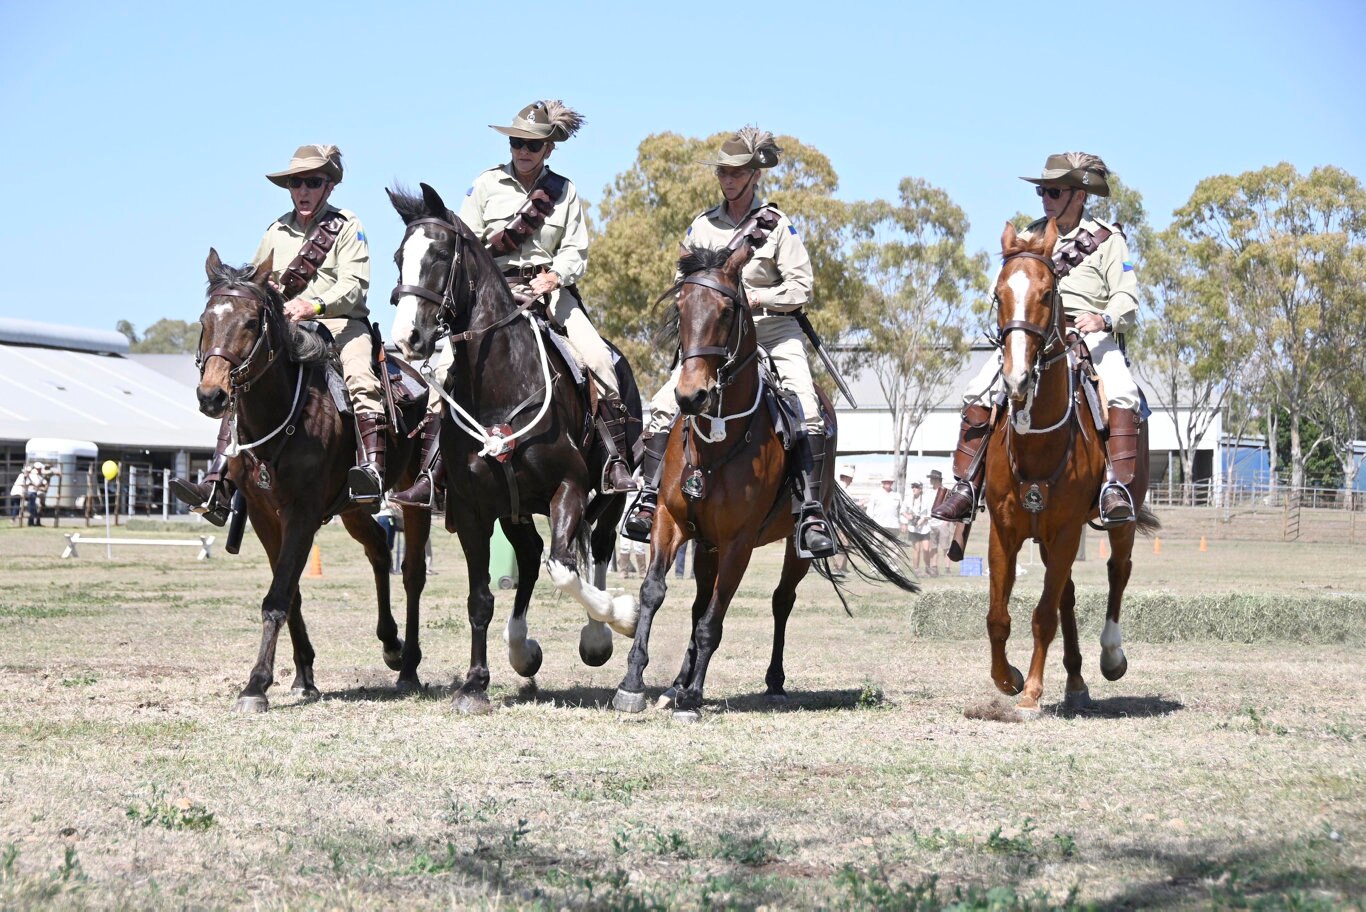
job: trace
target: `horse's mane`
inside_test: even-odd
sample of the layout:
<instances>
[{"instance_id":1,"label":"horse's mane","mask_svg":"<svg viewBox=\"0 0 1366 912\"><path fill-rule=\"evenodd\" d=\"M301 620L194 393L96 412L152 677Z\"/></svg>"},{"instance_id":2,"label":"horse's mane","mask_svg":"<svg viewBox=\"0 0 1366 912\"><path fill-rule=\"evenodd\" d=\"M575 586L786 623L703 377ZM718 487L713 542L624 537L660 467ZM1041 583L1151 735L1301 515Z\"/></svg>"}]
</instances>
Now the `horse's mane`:
<instances>
[{"instance_id":1,"label":"horse's mane","mask_svg":"<svg viewBox=\"0 0 1366 912\"><path fill-rule=\"evenodd\" d=\"M252 281L256 268L255 264L247 263L237 268L221 262L207 279L208 288L210 295L217 289L226 288L246 290L254 294L264 291L270 307L281 314L282 298L268 286L263 289ZM332 357L332 348L319 334L306 331L290 321L287 325L287 338L290 357L293 362L309 366L323 364Z\"/></svg>"},{"instance_id":2,"label":"horse's mane","mask_svg":"<svg viewBox=\"0 0 1366 912\"><path fill-rule=\"evenodd\" d=\"M393 205L403 221L406 225L417 219L428 216L426 204L420 194L416 194L399 184L395 184L390 189L390 195Z\"/></svg>"},{"instance_id":3,"label":"horse's mane","mask_svg":"<svg viewBox=\"0 0 1366 912\"><path fill-rule=\"evenodd\" d=\"M723 267L733 252L727 248L713 248L701 246L691 246L686 248L678 263L679 273L685 277L700 272L719 269Z\"/></svg>"},{"instance_id":4,"label":"horse's mane","mask_svg":"<svg viewBox=\"0 0 1366 912\"><path fill-rule=\"evenodd\" d=\"M1025 252L1046 256L1044 248L1045 236L1045 231L1036 231L1028 237L1022 237L1017 234L1014 242L1008 244L1003 243L1001 255L1003 261L1008 258Z\"/></svg>"}]
</instances>

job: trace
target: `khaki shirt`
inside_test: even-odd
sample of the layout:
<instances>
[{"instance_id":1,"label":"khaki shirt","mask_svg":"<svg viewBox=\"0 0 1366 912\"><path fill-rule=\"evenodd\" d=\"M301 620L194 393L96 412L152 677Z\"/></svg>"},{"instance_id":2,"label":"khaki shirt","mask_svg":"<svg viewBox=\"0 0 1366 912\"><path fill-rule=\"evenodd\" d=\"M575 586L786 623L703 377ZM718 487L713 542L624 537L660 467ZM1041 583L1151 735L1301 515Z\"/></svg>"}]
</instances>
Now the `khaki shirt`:
<instances>
[{"instance_id":1,"label":"khaki shirt","mask_svg":"<svg viewBox=\"0 0 1366 912\"><path fill-rule=\"evenodd\" d=\"M327 204L315 218L325 218L333 212L339 212L346 217L346 221L332 248L312 280L297 297L303 300L319 300L324 306L323 316L331 318L347 317L368 321L367 296L370 274L368 246L362 225L354 213ZM273 252L272 276L277 281L305 244L306 230L297 222L296 213L292 210L270 224L252 261L258 265Z\"/></svg>"},{"instance_id":2,"label":"khaki shirt","mask_svg":"<svg viewBox=\"0 0 1366 912\"><path fill-rule=\"evenodd\" d=\"M781 311L795 310L810 302L813 283L813 271L809 255L789 218L774 207L780 216L779 222L744 268L742 278L745 291L753 304ZM684 245L720 248L728 245L739 225L729 220L725 202L699 215L688 229ZM745 218L768 203L756 200Z\"/></svg>"},{"instance_id":3,"label":"khaki shirt","mask_svg":"<svg viewBox=\"0 0 1366 912\"><path fill-rule=\"evenodd\" d=\"M1105 227L1113 233L1097 249L1058 283L1063 298L1065 311L1070 317L1082 313L1101 313L1110 315L1115 335L1130 332L1136 327L1138 304L1137 300L1138 288L1136 276L1125 239L1113 225L1088 217L1083 217L1076 228L1057 239L1059 244L1074 237L1083 229L1094 233ZM1047 220L1041 219L1028 226L1020 236L1027 239L1032 232L1044 231Z\"/></svg>"},{"instance_id":4,"label":"khaki shirt","mask_svg":"<svg viewBox=\"0 0 1366 912\"><path fill-rule=\"evenodd\" d=\"M527 266L546 266L558 274L562 285L572 285L582 278L586 270L589 237L581 200L573 183L566 179L565 192L543 224L520 249L511 254L494 257L499 269ZM458 215L482 243L506 226L527 201L529 191L518 182L508 165L501 165L481 172L467 192Z\"/></svg>"}]
</instances>

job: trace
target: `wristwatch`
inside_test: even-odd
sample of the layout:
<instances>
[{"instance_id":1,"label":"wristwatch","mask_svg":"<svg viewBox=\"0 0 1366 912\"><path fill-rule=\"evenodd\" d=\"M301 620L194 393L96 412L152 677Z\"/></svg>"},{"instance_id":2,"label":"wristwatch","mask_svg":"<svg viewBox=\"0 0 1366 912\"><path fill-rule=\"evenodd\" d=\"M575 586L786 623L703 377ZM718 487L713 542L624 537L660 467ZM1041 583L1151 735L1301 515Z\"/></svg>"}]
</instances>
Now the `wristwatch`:
<instances>
[{"instance_id":1,"label":"wristwatch","mask_svg":"<svg viewBox=\"0 0 1366 912\"><path fill-rule=\"evenodd\" d=\"M1105 333L1113 333L1113 321L1111 316L1107 313L1102 313L1102 319Z\"/></svg>"},{"instance_id":2,"label":"wristwatch","mask_svg":"<svg viewBox=\"0 0 1366 912\"><path fill-rule=\"evenodd\" d=\"M321 316L325 310L325 305L321 298L313 298L316 315ZM1107 332L1108 330L1108 321L1107 323Z\"/></svg>"}]
</instances>

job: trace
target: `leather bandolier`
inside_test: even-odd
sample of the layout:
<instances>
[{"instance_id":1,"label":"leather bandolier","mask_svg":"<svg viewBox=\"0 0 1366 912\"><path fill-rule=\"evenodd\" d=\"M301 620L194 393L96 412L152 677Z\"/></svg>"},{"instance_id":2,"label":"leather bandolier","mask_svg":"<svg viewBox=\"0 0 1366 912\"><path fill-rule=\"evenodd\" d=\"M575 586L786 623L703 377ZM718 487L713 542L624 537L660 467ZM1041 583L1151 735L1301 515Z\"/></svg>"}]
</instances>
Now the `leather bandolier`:
<instances>
[{"instance_id":1,"label":"leather bandolier","mask_svg":"<svg viewBox=\"0 0 1366 912\"><path fill-rule=\"evenodd\" d=\"M513 254L520 250L553 212L557 201L564 195L567 179L547 169L532 189L526 201L504 228L489 237L486 246L495 257Z\"/></svg>"},{"instance_id":2,"label":"leather bandolier","mask_svg":"<svg viewBox=\"0 0 1366 912\"><path fill-rule=\"evenodd\" d=\"M299 295L313 279L335 243L347 220L346 216L338 211L334 211L325 218L315 223L306 236L304 244L299 253L281 275L278 285L285 301L291 300Z\"/></svg>"}]
</instances>

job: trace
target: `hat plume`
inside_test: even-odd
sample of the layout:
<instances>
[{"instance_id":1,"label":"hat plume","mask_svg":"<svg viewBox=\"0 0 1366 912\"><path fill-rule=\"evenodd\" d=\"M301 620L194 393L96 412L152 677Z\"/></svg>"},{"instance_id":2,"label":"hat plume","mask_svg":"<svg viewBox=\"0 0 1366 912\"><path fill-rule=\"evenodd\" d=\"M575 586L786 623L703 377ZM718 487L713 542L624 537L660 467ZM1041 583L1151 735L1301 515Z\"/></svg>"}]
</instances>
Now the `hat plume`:
<instances>
[{"instance_id":1,"label":"hat plume","mask_svg":"<svg viewBox=\"0 0 1366 912\"><path fill-rule=\"evenodd\" d=\"M747 147L751 152L756 154L761 163L771 156L774 161L781 151L777 145L772 133L754 126L746 126L737 131L736 135Z\"/></svg>"},{"instance_id":2,"label":"hat plume","mask_svg":"<svg viewBox=\"0 0 1366 912\"><path fill-rule=\"evenodd\" d=\"M578 131L586 120L582 115L568 107L561 100L544 100L542 103L549 121L556 129L562 139L567 139L571 137Z\"/></svg>"}]
</instances>

